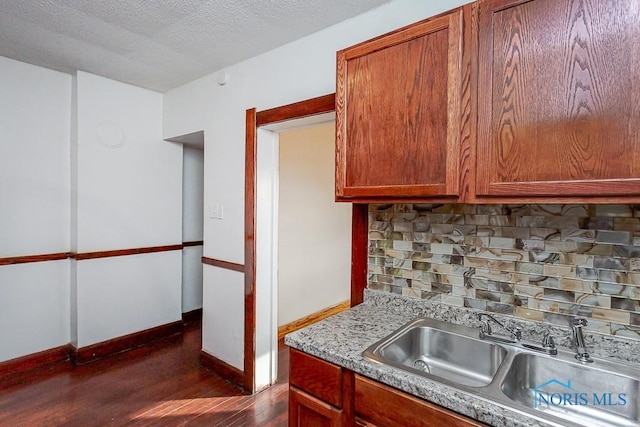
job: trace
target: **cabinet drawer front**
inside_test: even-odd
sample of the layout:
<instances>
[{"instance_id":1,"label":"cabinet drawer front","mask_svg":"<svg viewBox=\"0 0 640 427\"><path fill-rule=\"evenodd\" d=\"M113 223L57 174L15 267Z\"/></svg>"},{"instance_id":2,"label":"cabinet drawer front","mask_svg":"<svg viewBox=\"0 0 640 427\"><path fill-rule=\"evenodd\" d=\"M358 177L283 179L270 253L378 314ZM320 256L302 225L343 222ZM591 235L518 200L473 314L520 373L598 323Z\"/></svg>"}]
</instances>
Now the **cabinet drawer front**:
<instances>
[{"instance_id":1,"label":"cabinet drawer front","mask_svg":"<svg viewBox=\"0 0 640 427\"><path fill-rule=\"evenodd\" d=\"M355 410L357 416L380 427L411 426L417 427L422 426L446 425L450 427L460 427L483 426L483 424L434 404L429 403L356 374L355 383Z\"/></svg>"},{"instance_id":2,"label":"cabinet drawer front","mask_svg":"<svg viewBox=\"0 0 640 427\"><path fill-rule=\"evenodd\" d=\"M342 408L342 368L317 358L291 348L290 353L290 384L304 390L316 397L338 408Z\"/></svg>"}]
</instances>

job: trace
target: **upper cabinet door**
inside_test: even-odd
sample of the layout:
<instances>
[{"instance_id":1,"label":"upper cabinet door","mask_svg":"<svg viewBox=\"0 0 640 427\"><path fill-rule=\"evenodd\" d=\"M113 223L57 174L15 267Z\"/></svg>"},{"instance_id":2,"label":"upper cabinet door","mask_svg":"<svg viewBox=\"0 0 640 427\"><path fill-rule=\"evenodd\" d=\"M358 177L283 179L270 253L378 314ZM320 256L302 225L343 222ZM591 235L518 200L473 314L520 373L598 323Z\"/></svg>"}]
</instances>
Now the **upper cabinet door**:
<instances>
[{"instance_id":1,"label":"upper cabinet door","mask_svg":"<svg viewBox=\"0 0 640 427\"><path fill-rule=\"evenodd\" d=\"M482 0L479 4L479 52L477 164L477 195L482 196L640 196L640 0Z\"/></svg>"},{"instance_id":2,"label":"upper cabinet door","mask_svg":"<svg viewBox=\"0 0 640 427\"><path fill-rule=\"evenodd\" d=\"M344 200L380 198L424 197L457 197L460 193L461 102L463 73L463 45L464 17L463 8L450 13L406 27L394 32L343 50L337 53L336 136L336 198Z\"/></svg>"}]
</instances>

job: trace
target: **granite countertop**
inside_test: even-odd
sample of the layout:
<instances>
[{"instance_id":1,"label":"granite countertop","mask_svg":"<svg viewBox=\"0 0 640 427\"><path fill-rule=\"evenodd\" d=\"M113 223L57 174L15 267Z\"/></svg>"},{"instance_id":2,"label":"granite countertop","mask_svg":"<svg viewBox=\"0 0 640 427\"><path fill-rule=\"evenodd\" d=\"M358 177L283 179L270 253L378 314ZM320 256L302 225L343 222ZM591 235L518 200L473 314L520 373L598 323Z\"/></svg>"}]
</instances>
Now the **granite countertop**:
<instances>
[{"instance_id":1,"label":"granite countertop","mask_svg":"<svg viewBox=\"0 0 640 427\"><path fill-rule=\"evenodd\" d=\"M492 426L553 426L558 424L542 421L479 396L442 383L362 358L362 352L370 346L412 320L422 316L469 326L473 325L474 311L465 309L458 310L445 306L424 306L404 297L366 290L364 303L348 310L286 336L285 343L289 346L403 391ZM634 341L620 340L607 337L589 337L608 353L601 356L618 358L622 361L635 362L638 356L638 343ZM543 332L539 326L529 324L527 330L533 334L524 338L538 340Z\"/></svg>"}]
</instances>

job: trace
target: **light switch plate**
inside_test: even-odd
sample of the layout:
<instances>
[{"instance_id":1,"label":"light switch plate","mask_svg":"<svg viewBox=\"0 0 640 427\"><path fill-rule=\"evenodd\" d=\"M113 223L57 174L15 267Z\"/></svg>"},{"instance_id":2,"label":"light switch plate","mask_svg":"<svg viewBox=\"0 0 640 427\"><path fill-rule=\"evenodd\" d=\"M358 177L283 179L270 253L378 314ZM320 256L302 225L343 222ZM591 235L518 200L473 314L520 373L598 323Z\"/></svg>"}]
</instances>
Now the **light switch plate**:
<instances>
[{"instance_id":1,"label":"light switch plate","mask_svg":"<svg viewBox=\"0 0 640 427\"><path fill-rule=\"evenodd\" d=\"M211 219L223 219L223 212L224 206L220 203L216 203L214 204L210 204L208 207L208 217Z\"/></svg>"}]
</instances>

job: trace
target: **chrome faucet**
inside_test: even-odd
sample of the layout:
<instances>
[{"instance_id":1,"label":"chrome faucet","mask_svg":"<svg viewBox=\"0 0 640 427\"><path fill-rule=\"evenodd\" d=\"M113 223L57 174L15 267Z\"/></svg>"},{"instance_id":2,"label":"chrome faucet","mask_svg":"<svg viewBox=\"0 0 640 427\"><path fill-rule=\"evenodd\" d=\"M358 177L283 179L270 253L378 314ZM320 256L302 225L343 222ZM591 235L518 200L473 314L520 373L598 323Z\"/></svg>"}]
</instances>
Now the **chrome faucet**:
<instances>
[{"instance_id":1,"label":"chrome faucet","mask_svg":"<svg viewBox=\"0 0 640 427\"><path fill-rule=\"evenodd\" d=\"M513 339L517 342L521 341L522 337L522 333L519 328L513 329L506 326L491 315L486 313L477 313L477 319L482 322L481 326L481 330L479 334L480 339L484 339L496 341L510 341L510 340L498 337L492 335L492 329L489 320L493 321L495 323L501 327L509 333ZM483 317L486 317L490 320L483 319Z\"/></svg>"},{"instance_id":2,"label":"chrome faucet","mask_svg":"<svg viewBox=\"0 0 640 427\"><path fill-rule=\"evenodd\" d=\"M520 328L511 329L499 321L491 315L486 313L477 313L477 318L481 323L481 329L479 333L479 338L485 340L510 344L514 344L527 349L552 355L556 355L558 352L553 338L548 331L543 334L542 345L538 345L530 343L525 343L521 342L522 338L522 332ZM492 329L489 321L496 323L510 334L511 338L492 335ZM484 316L488 319L483 319Z\"/></svg>"},{"instance_id":3,"label":"chrome faucet","mask_svg":"<svg viewBox=\"0 0 640 427\"><path fill-rule=\"evenodd\" d=\"M573 343L576 348L576 353L575 358L581 362L585 363L589 363L593 362L588 353L586 347L583 333L582 328L587 325L586 319L574 319L571 324L573 333Z\"/></svg>"}]
</instances>

